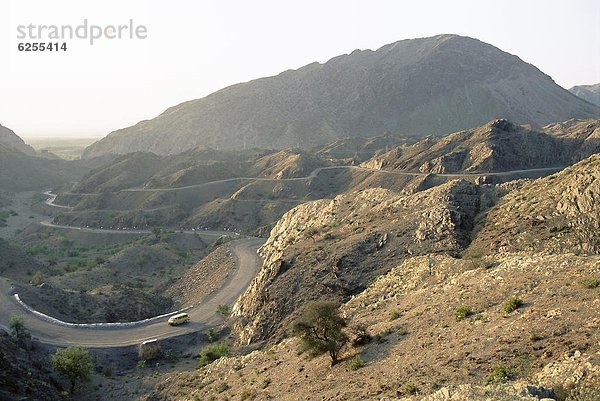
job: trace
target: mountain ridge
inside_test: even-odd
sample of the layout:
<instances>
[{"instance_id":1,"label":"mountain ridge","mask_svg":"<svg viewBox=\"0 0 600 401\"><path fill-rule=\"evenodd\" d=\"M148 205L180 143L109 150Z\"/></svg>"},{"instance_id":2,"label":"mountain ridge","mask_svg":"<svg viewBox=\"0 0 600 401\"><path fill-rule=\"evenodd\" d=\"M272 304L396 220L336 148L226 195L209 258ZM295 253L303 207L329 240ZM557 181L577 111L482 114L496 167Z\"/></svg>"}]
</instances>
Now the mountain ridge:
<instances>
[{"instance_id":1,"label":"mountain ridge","mask_svg":"<svg viewBox=\"0 0 600 401\"><path fill-rule=\"evenodd\" d=\"M574 86L568 90L579 97L593 104L600 106L600 83L589 85L582 85Z\"/></svg>"},{"instance_id":2,"label":"mountain ridge","mask_svg":"<svg viewBox=\"0 0 600 401\"><path fill-rule=\"evenodd\" d=\"M115 131L86 149L84 158L108 153L121 154L136 151L149 151L159 154L172 154L181 152L201 144L222 149L241 149L245 147L282 148L297 146L311 147L321 145L343 137L365 137L379 135L385 132L408 134L448 133L479 125L495 118L506 118L517 123L529 123L540 126L574 117L587 118L600 116L600 108L584 101L555 84L553 80L534 66L479 40L455 35L440 35L429 38L407 39L383 46L376 50L362 50L335 57L323 64L312 63L298 69L285 71L280 74L230 86L200 99L192 100L173 106L154 119L142 121L133 126Z\"/></svg>"}]
</instances>

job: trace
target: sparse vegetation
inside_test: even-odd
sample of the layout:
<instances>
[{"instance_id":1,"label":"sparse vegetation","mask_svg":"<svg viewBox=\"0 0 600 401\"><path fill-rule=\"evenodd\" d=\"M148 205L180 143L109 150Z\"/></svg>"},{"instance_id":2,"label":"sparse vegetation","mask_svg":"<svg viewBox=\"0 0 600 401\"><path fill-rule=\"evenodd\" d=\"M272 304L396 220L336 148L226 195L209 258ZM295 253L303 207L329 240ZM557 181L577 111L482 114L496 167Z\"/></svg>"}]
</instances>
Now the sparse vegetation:
<instances>
[{"instance_id":1,"label":"sparse vegetation","mask_svg":"<svg viewBox=\"0 0 600 401\"><path fill-rule=\"evenodd\" d=\"M216 391L219 393L221 393L229 389L230 387L229 383L223 382L216 387Z\"/></svg>"},{"instance_id":2,"label":"sparse vegetation","mask_svg":"<svg viewBox=\"0 0 600 401\"><path fill-rule=\"evenodd\" d=\"M244 400L253 399L256 395L255 391L253 390L244 390L240 395L240 400Z\"/></svg>"},{"instance_id":3,"label":"sparse vegetation","mask_svg":"<svg viewBox=\"0 0 600 401\"><path fill-rule=\"evenodd\" d=\"M474 313L471 307L466 305L463 305L456 309L455 313L454 315L457 321L459 321L466 318L470 316Z\"/></svg>"},{"instance_id":4,"label":"sparse vegetation","mask_svg":"<svg viewBox=\"0 0 600 401\"><path fill-rule=\"evenodd\" d=\"M224 342L219 342L204 347L200 352L199 357L199 365L202 366L206 365L224 356L229 356L231 353L231 347L228 343Z\"/></svg>"},{"instance_id":5,"label":"sparse vegetation","mask_svg":"<svg viewBox=\"0 0 600 401\"><path fill-rule=\"evenodd\" d=\"M338 306L332 302L324 301L317 301L309 303L304 307L300 317L294 322L292 330L294 334L300 337L301 343L304 349L308 351L310 355L315 356L325 353L329 354L333 366L338 362L339 353L349 339L343 330L346 325L346 320L340 316Z\"/></svg>"},{"instance_id":6,"label":"sparse vegetation","mask_svg":"<svg viewBox=\"0 0 600 401\"><path fill-rule=\"evenodd\" d=\"M403 336L407 334L408 334L408 330L404 327L402 326L398 328L397 332L398 336Z\"/></svg>"},{"instance_id":7,"label":"sparse vegetation","mask_svg":"<svg viewBox=\"0 0 600 401\"><path fill-rule=\"evenodd\" d=\"M417 394L418 390L418 388L415 384L411 383L406 383L399 389L400 394L407 396Z\"/></svg>"},{"instance_id":8,"label":"sparse vegetation","mask_svg":"<svg viewBox=\"0 0 600 401\"><path fill-rule=\"evenodd\" d=\"M584 280L582 283L585 288L591 289L598 288L600 285L600 279L594 278L591 278Z\"/></svg>"},{"instance_id":9,"label":"sparse vegetation","mask_svg":"<svg viewBox=\"0 0 600 401\"><path fill-rule=\"evenodd\" d=\"M11 315L9 319L9 326L11 333L17 340L22 341L30 338L31 334L25 325L23 316L19 315Z\"/></svg>"},{"instance_id":10,"label":"sparse vegetation","mask_svg":"<svg viewBox=\"0 0 600 401\"><path fill-rule=\"evenodd\" d=\"M488 385L496 384L505 383L515 378L516 372L512 369L502 364L496 364L491 367L491 372L485 376L485 384Z\"/></svg>"},{"instance_id":11,"label":"sparse vegetation","mask_svg":"<svg viewBox=\"0 0 600 401\"><path fill-rule=\"evenodd\" d=\"M222 305L218 305L216 313L224 319L227 319L229 315L230 311L230 307L229 305L221 304Z\"/></svg>"},{"instance_id":12,"label":"sparse vegetation","mask_svg":"<svg viewBox=\"0 0 600 401\"><path fill-rule=\"evenodd\" d=\"M209 342L212 343L216 342L219 338L220 337L220 333L213 328L209 328L205 333Z\"/></svg>"},{"instance_id":13,"label":"sparse vegetation","mask_svg":"<svg viewBox=\"0 0 600 401\"><path fill-rule=\"evenodd\" d=\"M348 359L347 365L348 369L352 371L355 371L363 367L365 364L364 360L359 356L361 355L355 355L354 357L349 360Z\"/></svg>"},{"instance_id":14,"label":"sparse vegetation","mask_svg":"<svg viewBox=\"0 0 600 401\"><path fill-rule=\"evenodd\" d=\"M93 367L93 361L88 352L82 348L76 347L67 347L69 348L57 350L51 357L51 362L55 370L67 379L70 384L70 394L73 394L77 382L81 380L90 380Z\"/></svg>"},{"instance_id":15,"label":"sparse vegetation","mask_svg":"<svg viewBox=\"0 0 600 401\"><path fill-rule=\"evenodd\" d=\"M169 349L164 352L164 357L169 363L173 364L177 363L179 359L179 355L174 351L171 349Z\"/></svg>"},{"instance_id":16,"label":"sparse vegetation","mask_svg":"<svg viewBox=\"0 0 600 401\"><path fill-rule=\"evenodd\" d=\"M351 335L351 340L350 338L351 345L355 347L364 345L368 343L372 340L372 336L368 333L367 328L363 325L358 325L350 326L349 330Z\"/></svg>"},{"instance_id":17,"label":"sparse vegetation","mask_svg":"<svg viewBox=\"0 0 600 401\"><path fill-rule=\"evenodd\" d=\"M539 341L543 339L543 337L539 332L534 330L534 331L531 332L530 336L530 340L533 342Z\"/></svg>"},{"instance_id":18,"label":"sparse vegetation","mask_svg":"<svg viewBox=\"0 0 600 401\"><path fill-rule=\"evenodd\" d=\"M393 311L391 312L390 313L390 320L392 321L398 319L401 315L399 311Z\"/></svg>"},{"instance_id":19,"label":"sparse vegetation","mask_svg":"<svg viewBox=\"0 0 600 401\"><path fill-rule=\"evenodd\" d=\"M576 387L572 386L566 387L562 386L558 386L553 389L555 394L556 401L595 401L600 400L600 388L597 387L581 386Z\"/></svg>"},{"instance_id":20,"label":"sparse vegetation","mask_svg":"<svg viewBox=\"0 0 600 401\"><path fill-rule=\"evenodd\" d=\"M523 306L523 300L515 296L512 296L506 300L503 306L503 308L504 312L509 313L510 313L516 310L522 306Z\"/></svg>"},{"instance_id":21,"label":"sparse vegetation","mask_svg":"<svg viewBox=\"0 0 600 401\"><path fill-rule=\"evenodd\" d=\"M45 282L45 278L44 274L40 271L37 271L33 276L31 280L31 284L35 286L38 286L44 283Z\"/></svg>"}]
</instances>

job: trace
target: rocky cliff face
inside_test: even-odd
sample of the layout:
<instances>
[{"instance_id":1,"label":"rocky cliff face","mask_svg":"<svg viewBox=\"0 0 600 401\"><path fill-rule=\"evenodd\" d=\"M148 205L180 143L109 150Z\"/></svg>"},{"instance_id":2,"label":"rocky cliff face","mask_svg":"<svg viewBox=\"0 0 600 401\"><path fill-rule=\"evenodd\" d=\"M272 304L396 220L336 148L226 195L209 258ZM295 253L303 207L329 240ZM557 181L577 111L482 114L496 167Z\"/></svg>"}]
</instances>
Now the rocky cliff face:
<instances>
[{"instance_id":1,"label":"rocky cliff face","mask_svg":"<svg viewBox=\"0 0 600 401\"><path fill-rule=\"evenodd\" d=\"M243 343L268 338L281 338L285 333L290 316L306 301L319 298L344 300L364 289L374 278L387 271L397 262L412 255L445 253L457 255L467 245L475 216L496 197L494 190L463 181L453 181L443 185L411 195L404 196L379 188L341 195L332 200L320 200L301 205L285 214L271 232L269 238L260 251L264 259L263 267L252 284L235 306L234 311L240 318L238 325Z\"/></svg>"},{"instance_id":2,"label":"rocky cliff face","mask_svg":"<svg viewBox=\"0 0 600 401\"><path fill-rule=\"evenodd\" d=\"M145 151L161 154L176 154L202 144L223 149L251 147L269 148L306 147L321 145L343 137L370 137L388 132L406 135L443 134L480 125L494 118L506 118L517 123L528 123L540 126L570 118L592 118L600 116L600 108L577 97L555 84L553 80L533 66L492 46L474 39L452 35L440 35L435 37L398 41L375 50L358 51L336 57L324 64L315 63L274 76L231 86L203 98L183 103L167 110L158 117L114 132L86 149L84 157Z\"/></svg>"}]
</instances>

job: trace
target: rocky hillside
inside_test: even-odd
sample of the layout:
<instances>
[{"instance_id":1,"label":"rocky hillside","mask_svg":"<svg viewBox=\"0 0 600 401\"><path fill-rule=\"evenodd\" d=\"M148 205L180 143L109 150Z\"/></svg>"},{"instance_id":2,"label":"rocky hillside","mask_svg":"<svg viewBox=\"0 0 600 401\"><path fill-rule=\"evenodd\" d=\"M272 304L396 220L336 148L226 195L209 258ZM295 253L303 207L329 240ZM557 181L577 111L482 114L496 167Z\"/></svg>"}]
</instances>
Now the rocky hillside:
<instances>
[{"instance_id":1,"label":"rocky hillside","mask_svg":"<svg viewBox=\"0 0 600 401\"><path fill-rule=\"evenodd\" d=\"M9 335L4 330L0 329L0 399L4 401L38 400L53 401L64 400L59 390L60 386L51 375L48 356L42 352L35 353Z\"/></svg>"},{"instance_id":2,"label":"rocky hillside","mask_svg":"<svg viewBox=\"0 0 600 401\"><path fill-rule=\"evenodd\" d=\"M569 89L570 92L583 99L584 99L593 104L600 106L600 83L592 85L585 85L575 86Z\"/></svg>"},{"instance_id":3,"label":"rocky hillside","mask_svg":"<svg viewBox=\"0 0 600 401\"><path fill-rule=\"evenodd\" d=\"M398 41L375 50L360 50L333 58L324 64L314 63L270 77L230 86L201 99L189 101L173 107L157 117L114 132L86 149L84 157L145 151L160 154L176 154L201 144L222 149L251 147L270 148L286 148L292 146L312 147L346 137L369 137L385 133L414 134L447 133L480 125L494 118L506 118L517 123L528 123L540 126L570 118L600 117L600 109L566 91L538 69L516 57L475 39L453 35L440 35L435 37Z\"/></svg>"},{"instance_id":4,"label":"rocky hillside","mask_svg":"<svg viewBox=\"0 0 600 401\"><path fill-rule=\"evenodd\" d=\"M487 213L483 222L483 227L476 235L471 245L472 248L483 253L502 253L519 251L536 252L573 252L583 254L600 254L600 154L596 154L554 175L524 184L521 188L506 195L498 205Z\"/></svg>"},{"instance_id":5,"label":"rocky hillside","mask_svg":"<svg viewBox=\"0 0 600 401\"><path fill-rule=\"evenodd\" d=\"M365 161L373 157L377 154L388 150L414 139L394 135L386 134L369 138L355 137L338 139L324 146L313 149L316 154L327 159L338 159L345 160L347 164L353 164Z\"/></svg>"},{"instance_id":6,"label":"rocky hillside","mask_svg":"<svg viewBox=\"0 0 600 401\"><path fill-rule=\"evenodd\" d=\"M600 120L569 121L561 124L554 124L544 128L542 133L512 123L506 120L501 119L492 121L480 127L451 134L440 138L428 137L414 144L401 146L365 162L363 166L375 169L422 172L428 173L495 172L563 166L572 164L600 150Z\"/></svg>"},{"instance_id":7,"label":"rocky hillside","mask_svg":"<svg viewBox=\"0 0 600 401\"><path fill-rule=\"evenodd\" d=\"M37 271L42 271L43 273L46 269L43 265L25 253L22 249L15 245L10 243L0 237L0 276L23 281L29 280L31 275Z\"/></svg>"},{"instance_id":8,"label":"rocky hillside","mask_svg":"<svg viewBox=\"0 0 600 401\"><path fill-rule=\"evenodd\" d=\"M66 169L63 161L57 160L50 160L26 154L10 146L0 143L0 190L13 191L40 189L47 188L67 182L76 174L71 173Z\"/></svg>"},{"instance_id":9,"label":"rocky hillside","mask_svg":"<svg viewBox=\"0 0 600 401\"><path fill-rule=\"evenodd\" d=\"M235 313L240 319L241 340L247 342L284 337L290 317L301 305L309 300L323 297L338 300L345 300L361 291L378 276L387 272L394 264L413 255L436 254L458 255L468 243L475 216L495 198L496 191L458 180L412 195L404 196L379 188L340 195L333 199L310 202L299 206L286 213L273 229L266 243L260 250L264 263L259 275L234 307Z\"/></svg>"},{"instance_id":10,"label":"rocky hillside","mask_svg":"<svg viewBox=\"0 0 600 401\"><path fill-rule=\"evenodd\" d=\"M308 176L314 169L329 164L325 159L303 151L291 149L279 151L218 151L203 146L175 155L161 157L153 153L138 152L122 156L91 172L72 188L73 193L94 193L115 191L132 188L175 188L240 177L251 177L279 179Z\"/></svg>"},{"instance_id":11,"label":"rocky hillside","mask_svg":"<svg viewBox=\"0 0 600 401\"><path fill-rule=\"evenodd\" d=\"M23 153L32 156L36 154L35 150L31 146L27 145L24 141L9 128L5 127L0 124L0 144L10 147Z\"/></svg>"},{"instance_id":12,"label":"rocky hillside","mask_svg":"<svg viewBox=\"0 0 600 401\"><path fill-rule=\"evenodd\" d=\"M140 399L146 401L160 401L228 398L232 399L323 400L458 401L533 401L545 397L573 401L598 399L567 397L574 387L581 394L591 394L600 384L600 350L594 338L600 324L596 309L598 289L586 287L585 282L599 272L600 258L569 255L530 256L519 254L496 259L492 268L476 267L471 260L456 259L445 255L410 257L379 278L361 293L341 307L352 328L363 327L373 339L363 345L348 346L344 351L342 364L330 367L327 355L313 359L299 352L299 344L294 338L246 355L224 358L196 371L165 375L151 394ZM515 294L524 300L525 306L508 314L502 309L506 300ZM502 373L494 375L494 367L505 369L511 379L504 380ZM351 361L358 354L365 366L352 367ZM458 310L467 310L466 316L456 315ZM495 385L485 385L489 379Z\"/></svg>"},{"instance_id":13,"label":"rocky hillside","mask_svg":"<svg viewBox=\"0 0 600 401\"><path fill-rule=\"evenodd\" d=\"M38 154L12 131L0 125L0 190L11 191L20 191L40 189L47 189L52 187L69 183L78 179L92 169L110 160L111 156L102 157L84 161L78 160L68 162L48 155Z\"/></svg>"},{"instance_id":14,"label":"rocky hillside","mask_svg":"<svg viewBox=\"0 0 600 401\"><path fill-rule=\"evenodd\" d=\"M260 251L264 259L264 265L258 276L235 307L242 343L283 337L290 317L305 301L324 297L343 301L361 291L375 278L387 272L395 263L414 255L448 254L457 257L467 245L471 255L500 254L519 251L538 252L575 252L585 254L598 254L600 250L600 201L600 155L593 156L552 176L527 183L504 186L479 186L459 179L408 196L381 189L372 189L341 195L332 200L321 200L300 205L284 215L271 232L269 239ZM498 205L486 211L501 195L513 188Z\"/></svg>"},{"instance_id":15,"label":"rocky hillside","mask_svg":"<svg viewBox=\"0 0 600 401\"><path fill-rule=\"evenodd\" d=\"M270 339L269 345L248 354L221 358L195 371L165 375L153 391L139 399L146 401L210 399L353 400L437 401L526 400L550 399L571 401L596 400L600 395L600 351L596 337L600 323L597 309L600 274L598 187L600 155L593 155L561 172L545 178L493 186L454 181L410 195L402 195L381 189L371 189L300 205L283 216L260 251L265 261L256 279L234 307L237 333L243 343ZM312 358L301 352L296 338L283 339L291 318L302 303L315 298L342 300L341 313L347 319L350 341L342 353L342 363L331 367L327 356Z\"/></svg>"}]
</instances>

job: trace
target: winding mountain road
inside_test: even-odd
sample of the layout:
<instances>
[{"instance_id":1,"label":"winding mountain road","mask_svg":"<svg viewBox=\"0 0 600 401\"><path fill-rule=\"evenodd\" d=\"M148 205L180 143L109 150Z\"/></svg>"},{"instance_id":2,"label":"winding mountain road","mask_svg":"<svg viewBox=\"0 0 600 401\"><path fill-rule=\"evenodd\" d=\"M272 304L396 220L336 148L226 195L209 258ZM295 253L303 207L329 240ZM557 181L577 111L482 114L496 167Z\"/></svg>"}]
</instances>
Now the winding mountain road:
<instances>
[{"instance_id":1,"label":"winding mountain road","mask_svg":"<svg viewBox=\"0 0 600 401\"><path fill-rule=\"evenodd\" d=\"M14 297L14 290L8 280L0 278L0 326L6 329L11 314L18 314L24 317L26 327L30 330L32 335L44 343L56 345L73 345L96 348L109 347L119 347L138 344L151 339L162 339L205 330L208 326L218 324L220 319L216 314L217 307L221 304L232 305L253 280L261 266L261 261L256 252L257 248L265 241L258 238L249 238L232 242L232 248L237 260L237 268L223 287L199 304L193 306L186 311L190 316L190 322L183 325L174 327L167 324L167 316L142 322L132 325L88 327L76 327L58 324L25 309Z\"/></svg>"},{"instance_id":2,"label":"winding mountain road","mask_svg":"<svg viewBox=\"0 0 600 401\"><path fill-rule=\"evenodd\" d=\"M53 228L75 230L82 232L92 233L117 234L147 234L151 233L151 230L139 229L124 229L120 230L116 229L110 229L87 227L83 227L64 225L56 224L52 223L52 220L45 220L38 223L44 226ZM178 232L189 234L198 234L206 236L212 236L219 237L224 236L239 235L238 233L230 231L204 230L175 230Z\"/></svg>"},{"instance_id":3,"label":"winding mountain road","mask_svg":"<svg viewBox=\"0 0 600 401\"><path fill-rule=\"evenodd\" d=\"M256 251L264 240L256 238L233 241L233 250L238 260L238 268L223 287L202 303L192 306L187 312L192 320L187 324L175 328L166 323L167 317L161 317L142 322L137 322L132 325L91 327L61 324L27 310L14 296L14 289L8 280L0 278L0 327L6 328L11 314L23 314L26 325L33 335L45 343L59 345L75 345L89 347L118 347L138 344L151 339L162 339L204 330L209 325L219 323L215 312L219 304L233 304L257 274L261 263ZM425 176L429 173L391 171L372 169L359 166L331 166L314 169L307 177L280 179L249 177L240 177L175 188L133 188L121 190L125 192L149 192L172 191L208 186L214 184L240 180L271 181L297 181L315 178L324 170L345 169L352 169L404 176ZM439 176L453 178L462 178L482 176L499 176L558 171L563 167L541 168L488 173L435 174ZM71 229L94 233L135 234L149 233L151 230L117 230L67 226L54 224L50 221L41 221L42 225L56 228ZM55 204L57 195L47 190L47 205L68 210L73 207ZM225 231L201 231L202 234L219 236L233 234ZM189 234L196 231L184 231Z\"/></svg>"},{"instance_id":4,"label":"winding mountain road","mask_svg":"<svg viewBox=\"0 0 600 401\"><path fill-rule=\"evenodd\" d=\"M392 171L349 165L343 165L341 166L330 166L315 168L308 176L289 178L283 178L279 179L275 178L251 177L237 177L184 186L179 187L153 188L129 188L116 191L113 193L126 192L168 192L199 188L225 183L239 181L302 181L316 178L322 171L329 170L351 169L384 174L415 177L431 175L450 178L464 178L486 176L504 176L534 173L553 172L557 172L565 167L552 167L512 170L508 171L494 172L452 173L433 173ZM55 197L45 203L51 206L66 208L71 207L55 204L54 201L57 195L47 192L46 195ZM79 193L69 193L73 195L96 196L99 194Z\"/></svg>"}]
</instances>

